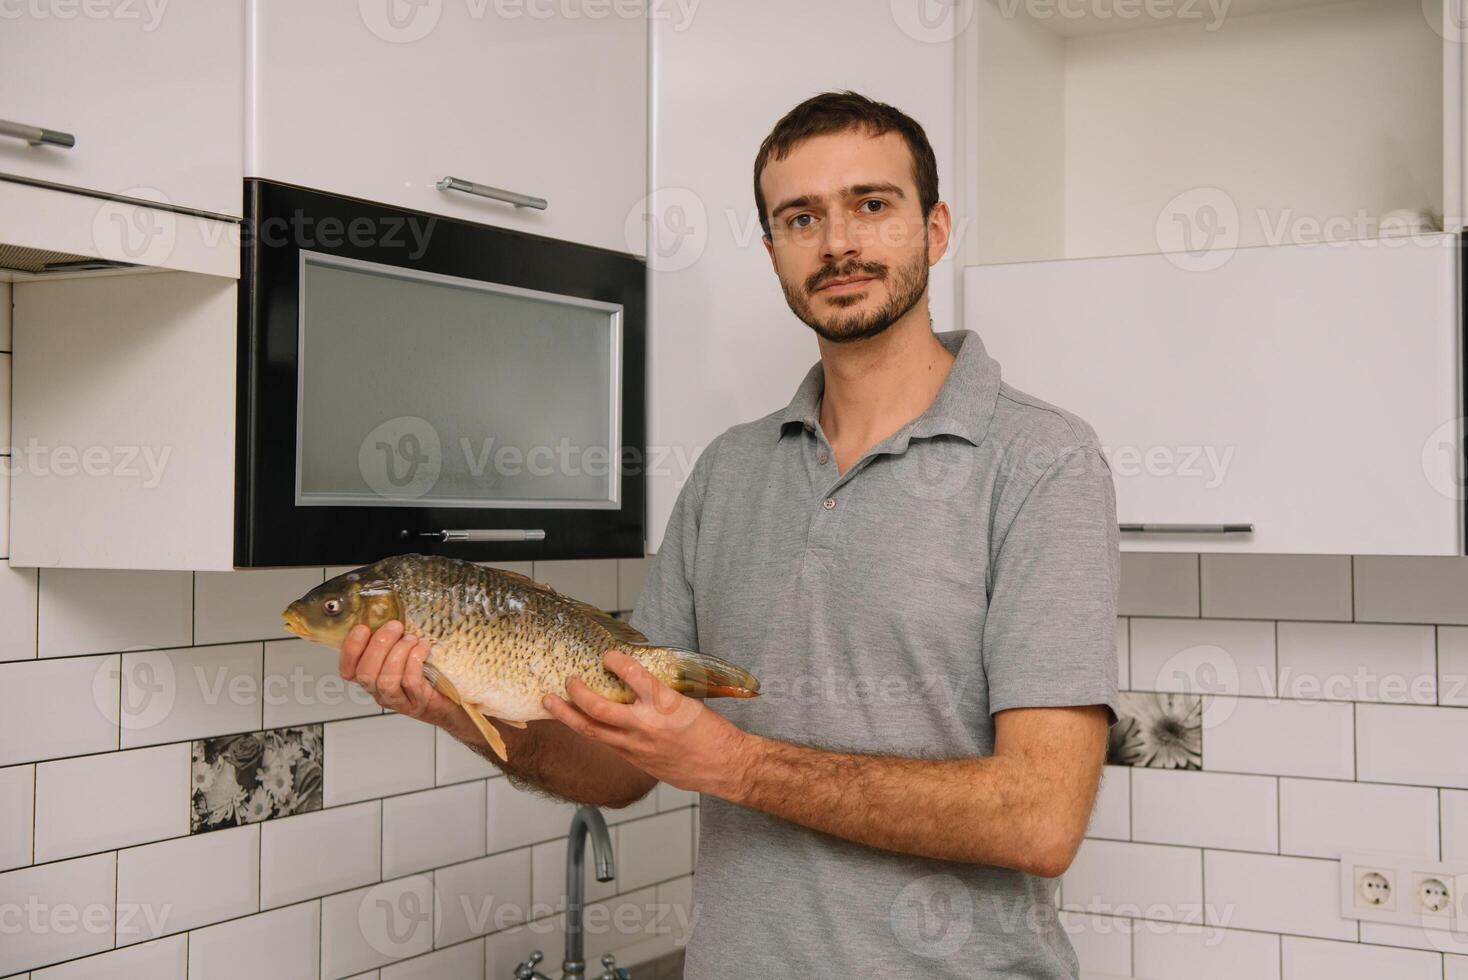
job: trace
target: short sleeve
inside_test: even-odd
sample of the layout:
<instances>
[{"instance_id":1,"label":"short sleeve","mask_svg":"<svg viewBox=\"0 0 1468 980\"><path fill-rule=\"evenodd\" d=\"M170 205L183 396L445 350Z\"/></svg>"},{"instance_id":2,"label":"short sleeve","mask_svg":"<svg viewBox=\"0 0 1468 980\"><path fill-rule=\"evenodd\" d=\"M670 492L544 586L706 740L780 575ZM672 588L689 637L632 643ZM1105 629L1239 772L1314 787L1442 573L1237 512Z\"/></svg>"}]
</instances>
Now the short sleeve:
<instances>
[{"instance_id":1,"label":"short sleeve","mask_svg":"<svg viewBox=\"0 0 1468 980\"><path fill-rule=\"evenodd\" d=\"M1115 631L1120 561L1114 480L1109 465L1097 447L1083 446L1059 455L1034 483L1005 532L993 563L982 656L988 684L990 713L1017 707L1107 705L1110 725L1117 721L1117 665Z\"/></svg>"},{"instance_id":2,"label":"short sleeve","mask_svg":"<svg viewBox=\"0 0 1468 980\"><path fill-rule=\"evenodd\" d=\"M713 445L711 443L699 457L688 480L680 490L671 513L658 551L653 559L642 592L628 621L631 626L645 635L652 644L697 649L697 627L692 583L704 486Z\"/></svg>"}]
</instances>

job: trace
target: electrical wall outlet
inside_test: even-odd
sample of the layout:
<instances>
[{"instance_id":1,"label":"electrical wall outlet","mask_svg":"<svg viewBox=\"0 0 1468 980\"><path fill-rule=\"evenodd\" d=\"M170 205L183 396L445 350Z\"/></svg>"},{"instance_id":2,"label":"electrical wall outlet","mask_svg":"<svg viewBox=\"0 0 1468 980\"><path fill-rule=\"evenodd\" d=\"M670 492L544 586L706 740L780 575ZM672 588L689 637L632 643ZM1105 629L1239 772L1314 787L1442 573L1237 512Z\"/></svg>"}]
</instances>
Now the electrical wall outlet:
<instances>
[{"instance_id":1,"label":"electrical wall outlet","mask_svg":"<svg viewBox=\"0 0 1468 980\"><path fill-rule=\"evenodd\" d=\"M1464 888L1468 886L1468 861L1443 862L1411 855L1372 853L1346 853L1341 856L1341 915L1346 918L1446 930L1468 930L1468 912L1463 907Z\"/></svg>"}]
</instances>

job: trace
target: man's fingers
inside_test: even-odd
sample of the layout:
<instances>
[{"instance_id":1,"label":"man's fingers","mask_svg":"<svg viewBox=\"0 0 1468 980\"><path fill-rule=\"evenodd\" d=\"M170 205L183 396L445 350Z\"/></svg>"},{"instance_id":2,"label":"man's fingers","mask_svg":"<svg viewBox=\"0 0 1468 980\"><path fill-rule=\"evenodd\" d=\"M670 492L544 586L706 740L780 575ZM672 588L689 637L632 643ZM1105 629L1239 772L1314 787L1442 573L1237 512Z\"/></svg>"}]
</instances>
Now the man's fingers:
<instances>
[{"instance_id":1,"label":"man's fingers","mask_svg":"<svg viewBox=\"0 0 1468 980\"><path fill-rule=\"evenodd\" d=\"M652 702L656 700L660 683L656 677L631 656L620 650L609 650L604 654L603 664L630 686L638 698Z\"/></svg>"},{"instance_id":2,"label":"man's fingers","mask_svg":"<svg viewBox=\"0 0 1468 980\"><path fill-rule=\"evenodd\" d=\"M413 648L408 657L402 684L403 692L415 716L421 715L428 705L434 692L423 674L423 666L431 652L431 643L427 640L420 640Z\"/></svg>"},{"instance_id":3,"label":"man's fingers","mask_svg":"<svg viewBox=\"0 0 1468 980\"><path fill-rule=\"evenodd\" d=\"M575 705L593 719L618 728L630 727L634 722L634 717L629 706L611 701L594 692L579 677L570 677L567 682L567 691Z\"/></svg>"},{"instance_id":4,"label":"man's fingers","mask_svg":"<svg viewBox=\"0 0 1468 980\"><path fill-rule=\"evenodd\" d=\"M381 671L383 663L393 646L402 635L404 628L402 623L396 620L392 620L382 626L375 632L358 662L353 678L369 692L375 692L378 676Z\"/></svg>"},{"instance_id":5,"label":"man's fingers","mask_svg":"<svg viewBox=\"0 0 1468 980\"><path fill-rule=\"evenodd\" d=\"M342 678L348 680L352 679L355 675L357 664L371 636L371 630L363 624L358 624L350 630L341 647L339 658L339 673Z\"/></svg>"},{"instance_id":6,"label":"man's fingers","mask_svg":"<svg viewBox=\"0 0 1468 980\"><path fill-rule=\"evenodd\" d=\"M576 706L556 695L552 694L543 698L544 705L554 718L560 721L577 734L613 745L621 744L622 734L618 729L599 723L588 716Z\"/></svg>"},{"instance_id":7,"label":"man's fingers","mask_svg":"<svg viewBox=\"0 0 1468 980\"><path fill-rule=\"evenodd\" d=\"M399 639L388 652L377 678L377 700L385 707L397 710L405 703L403 683L410 654L418 644L418 638L410 634Z\"/></svg>"}]
</instances>

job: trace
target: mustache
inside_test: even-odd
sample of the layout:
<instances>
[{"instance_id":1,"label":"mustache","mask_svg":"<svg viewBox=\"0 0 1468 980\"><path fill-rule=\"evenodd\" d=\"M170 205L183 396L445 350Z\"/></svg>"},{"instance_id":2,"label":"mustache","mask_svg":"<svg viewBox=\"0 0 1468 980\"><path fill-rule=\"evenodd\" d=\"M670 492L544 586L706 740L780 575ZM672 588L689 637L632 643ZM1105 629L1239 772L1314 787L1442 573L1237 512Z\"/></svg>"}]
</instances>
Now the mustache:
<instances>
[{"instance_id":1,"label":"mustache","mask_svg":"<svg viewBox=\"0 0 1468 980\"><path fill-rule=\"evenodd\" d=\"M848 279L852 276L870 276L874 279L887 279L887 266L877 266L873 263L872 266L852 266L848 268L823 268L806 280L806 292L814 292L824 286L833 279Z\"/></svg>"}]
</instances>

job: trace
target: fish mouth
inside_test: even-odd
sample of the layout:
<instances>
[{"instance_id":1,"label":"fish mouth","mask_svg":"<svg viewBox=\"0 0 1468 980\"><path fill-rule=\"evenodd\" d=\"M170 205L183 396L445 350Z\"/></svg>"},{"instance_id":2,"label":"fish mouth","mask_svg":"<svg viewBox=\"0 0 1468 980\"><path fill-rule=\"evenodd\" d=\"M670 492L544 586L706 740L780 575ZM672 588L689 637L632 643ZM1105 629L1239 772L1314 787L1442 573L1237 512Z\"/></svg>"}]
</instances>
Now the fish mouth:
<instances>
[{"instance_id":1,"label":"fish mouth","mask_svg":"<svg viewBox=\"0 0 1468 980\"><path fill-rule=\"evenodd\" d=\"M309 638L309 629L300 613L293 606L287 608L282 614L282 625L285 630L300 637Z\"/></svg>"}]
</instances>

